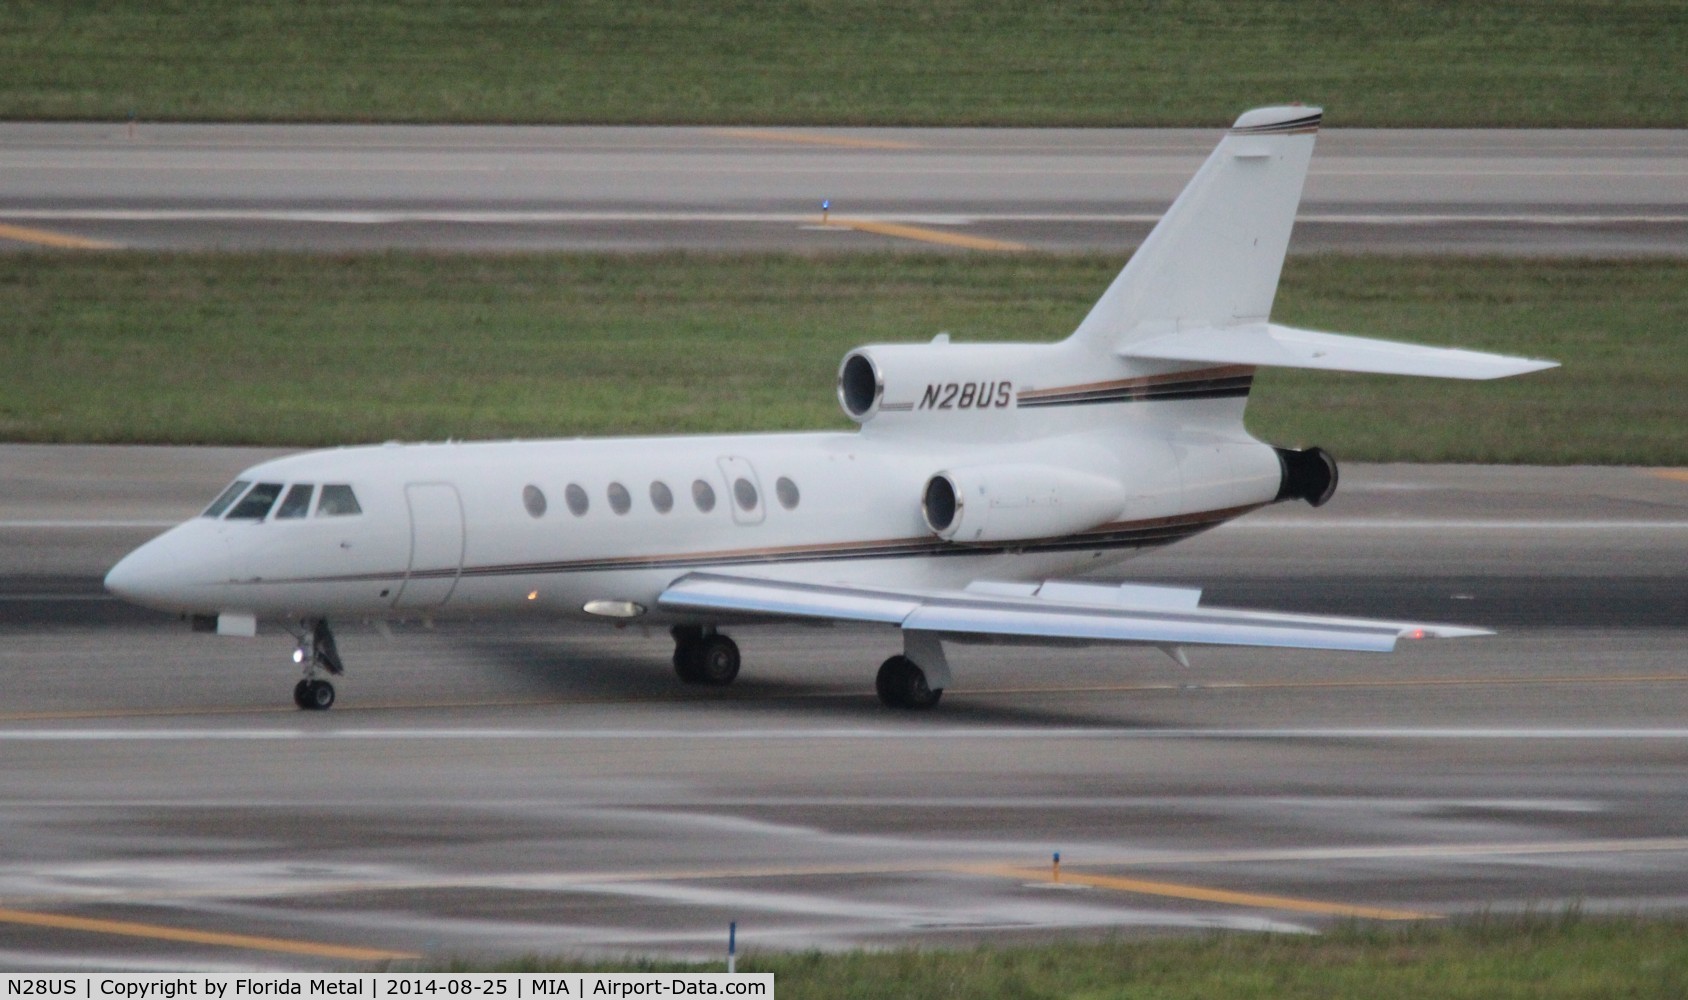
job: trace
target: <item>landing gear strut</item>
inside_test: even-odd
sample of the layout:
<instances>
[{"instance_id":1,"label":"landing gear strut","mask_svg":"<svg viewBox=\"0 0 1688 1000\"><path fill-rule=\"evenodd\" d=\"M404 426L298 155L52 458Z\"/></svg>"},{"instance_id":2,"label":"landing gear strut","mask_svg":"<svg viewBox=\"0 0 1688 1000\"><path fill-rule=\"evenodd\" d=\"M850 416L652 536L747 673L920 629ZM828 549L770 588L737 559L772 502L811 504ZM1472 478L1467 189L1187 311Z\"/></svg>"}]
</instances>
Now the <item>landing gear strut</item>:
<instances>
[{"instance_id":1,"label":"landing gear strut","mask_svg":"<svg viewBox=\"0 0 1688 1000\"><path fill-rule=\"evenodd\" d=\"M701 626L676 626L670 631L676 644L673 660L676 673L685 683L724 686L733 682L740 669L740 654L736 643L726 636Z\"/></svg>"},{"instance_id":2,"label":"landing gear strut","mask_svg":"<svg viewBox=\"0 0 1688 1000\"><path fill-rule=\"evenodd\" d=\"M301 632L298 636L299 643L293 654L293 661L303 666L304 676L294 687L294 702L302 710L326 710L335 703L335 690L333 684L319 676L319 670L337 676L344 673L344 667L337 650L334 637L325 618L301 622Z\"/></svg>"}]
</instances>

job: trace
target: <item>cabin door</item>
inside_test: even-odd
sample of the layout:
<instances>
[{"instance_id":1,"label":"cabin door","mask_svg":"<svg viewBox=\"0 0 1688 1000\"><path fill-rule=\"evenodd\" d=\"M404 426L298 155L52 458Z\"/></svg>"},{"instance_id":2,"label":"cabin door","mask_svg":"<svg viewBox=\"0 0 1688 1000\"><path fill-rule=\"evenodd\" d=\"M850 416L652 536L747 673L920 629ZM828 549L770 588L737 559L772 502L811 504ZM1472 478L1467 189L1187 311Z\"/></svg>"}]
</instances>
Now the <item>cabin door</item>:
<instances>
[{"instance_id":1,"label":"cabin door","mask_svg":"<svg viewBox=\"0 0 1688 1000\"><path fill-rule=\"evenodd\" d=\"M397 608L438 608L449 600L459 579L464 551L464 524L461 500L455 487L449 484L407 484L405 492L410 515L410 557L407 576L393 604Z\"/></svg>"}]
</instances>

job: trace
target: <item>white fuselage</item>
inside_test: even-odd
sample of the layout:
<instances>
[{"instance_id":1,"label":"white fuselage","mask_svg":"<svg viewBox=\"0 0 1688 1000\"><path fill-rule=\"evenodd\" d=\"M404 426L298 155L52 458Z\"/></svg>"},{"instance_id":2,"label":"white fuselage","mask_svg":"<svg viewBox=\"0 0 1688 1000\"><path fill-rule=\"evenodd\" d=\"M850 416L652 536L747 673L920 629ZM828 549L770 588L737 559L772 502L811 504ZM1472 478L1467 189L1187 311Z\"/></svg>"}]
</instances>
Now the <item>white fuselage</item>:
<instances>
[{"instance_id":1,"label":"white fuselage","mask_svg":"<svg viewBox=\"0 0 1688 1000\"><path fill-rule=\"evenodd\" d=\"M409 618L493 612L667 622L656 599L674 580L696 569L753 570L759 577L821 583L897 582L916 589L955 589L978 579L1033 580L1097 568L1202 530L1274 499L1282 475L1273 449L1242 434L1157 418L1214 404L1163 402L1077 407L1055 419L1040 413L1030 435L1013 406L998 414L942 413L958 433L936 435L870 427L854 432L364 446L297 454L241 472L240 480L281 486L348 484L362 509L356 516L193 518L135 552L111 573L111 587L139 603L191 614L243 614L296 620L325 617ZM979 544L944 541L922 519L921 490L939 470L1028 466L1085 473L1121 484L1119 512L1084 530ZM584 512L570 509L571 486L585 495ZM981 420L997 422L996 433L980 433ZM695 494L714 497L707 511Z\"/></svg>"}]
</instances>

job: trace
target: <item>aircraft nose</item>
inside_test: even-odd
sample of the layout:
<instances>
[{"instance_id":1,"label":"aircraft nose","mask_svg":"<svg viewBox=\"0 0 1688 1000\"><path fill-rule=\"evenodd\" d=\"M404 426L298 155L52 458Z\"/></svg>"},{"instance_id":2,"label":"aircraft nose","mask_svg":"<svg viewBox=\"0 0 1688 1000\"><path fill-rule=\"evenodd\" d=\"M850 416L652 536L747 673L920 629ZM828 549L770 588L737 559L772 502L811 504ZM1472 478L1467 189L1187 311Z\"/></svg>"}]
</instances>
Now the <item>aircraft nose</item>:
<instances>
[{"instance_id":1,"label":"aircraft nose","mask_svg":"<svg viewBox=\"0 0 1688 1000\"><path fill-rule=\"evenodd\" d=\"M107 591L128 602L143 605L153 605L168 592L166 574L159 558L155 541L135 550L118 562L105 576L104 585Z\"/></svg>"},{"instance_id":2,"label":"aircraft nose","mask_svg":"<svg viewBox=\"0 0 1688 1000\"><path fill-rule=\"evenodd\" d=\"M194 611L193 601L196 571L203 568L174 536L182 529L177 529L143 545L120 560L106 575L103 585L110 593L128 602L161 610Z\"/></svg>"}]
</instances>

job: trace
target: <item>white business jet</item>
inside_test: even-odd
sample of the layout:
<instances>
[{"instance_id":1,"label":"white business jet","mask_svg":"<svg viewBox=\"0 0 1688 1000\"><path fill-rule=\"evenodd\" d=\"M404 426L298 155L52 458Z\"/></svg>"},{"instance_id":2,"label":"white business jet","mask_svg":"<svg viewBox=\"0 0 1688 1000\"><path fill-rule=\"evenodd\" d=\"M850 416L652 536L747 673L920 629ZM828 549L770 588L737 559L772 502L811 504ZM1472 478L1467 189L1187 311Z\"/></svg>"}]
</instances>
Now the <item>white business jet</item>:
<instances>
[{"instance_id":1,"label":"white business jet","mask_svg":"<svg viewBox=\"0 0 1688 1000\"><path fill-rule=\"evenodd\" d=\"M500 614L669 627L676 642L673 664L682 681L725 686L739 673L740 653L722 627L773 621L868 622L899 630L901 650L878 669L877 694L889 706L930 709L951 681L945 643L1064 645L1105 642L1157 647L1185 663L1185 646L1254 646L1387 652L1402 638L1486 635L1483 629L1201 607L1197 590L1066 579L1191 536L1276 501L1327 502L1337 485L1337 468L1325 451L1276 449L1249 436L1242 416L1258 365L1488 380L1552 367L1555 363L1306 331L1270 323L1269 316L1321 114L1299 106L1257 109L1242 115L1076 330L1057 344L876 344L848 352L838 370L837 395L856 432L366 446L298 454L248 468L200 515L139 548L110 571L105 586L127 601L185 614L199 630L253 636L261 619L285 622L297 639L299 707L328 709L336 693L324 675L343 672L328 620L388 620Z\"/></svg>"}]
</instances>

